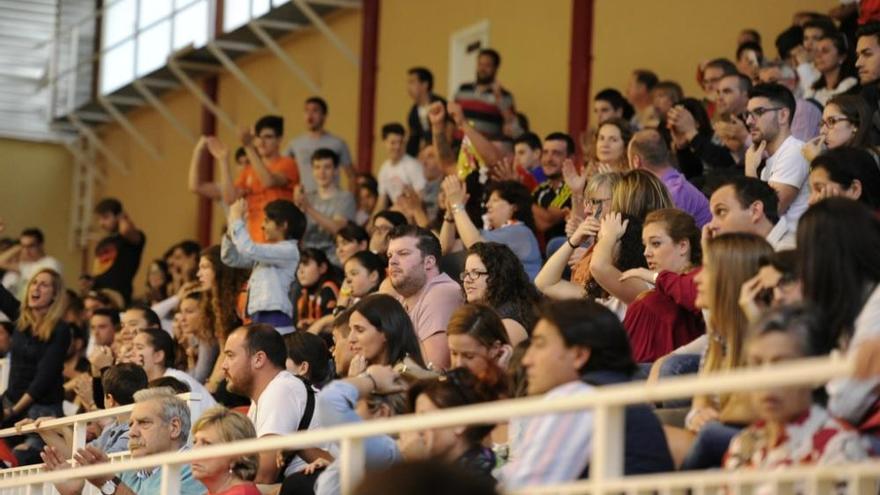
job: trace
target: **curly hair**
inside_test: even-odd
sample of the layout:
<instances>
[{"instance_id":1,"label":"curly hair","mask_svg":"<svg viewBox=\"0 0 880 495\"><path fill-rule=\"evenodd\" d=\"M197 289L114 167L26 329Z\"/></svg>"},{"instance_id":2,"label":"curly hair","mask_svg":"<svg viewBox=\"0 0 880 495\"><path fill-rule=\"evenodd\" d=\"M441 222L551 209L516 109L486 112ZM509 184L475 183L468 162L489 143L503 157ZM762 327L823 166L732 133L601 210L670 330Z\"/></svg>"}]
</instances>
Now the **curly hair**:
<instances>
[{"instance_id":1,"label":"curly hair","mask_svg":"<svg viewBox=\"0 0 880 495\"><path fill-rule=\"evenodd\" d=\"M532 211L532 197L528 189L521 182L505 180L507 181L492 182L487 189L485 195L487 200L492 193L497 193L500 198L514 206L515 210L513 214L514 219L520 221L528 227L533 232L537 232L537 230Z\"/></svg>"},{"instance_id":2,"label":"curly hair","mask_svg":"<svg viewBox=\"0 0 880 495\"><path fill-rule=\"evenodd\" d=\"M620 250L613 264L613 266L622 272L634 268L647 268L647 262L644 256L644 245L642 239L642 234L643 222L634 216L624 214L622 219L630 221L620 241ZM589 298L600 299L607 298L609 295L598 283L594 278L590 277L587 281L585 289Z\"/></svg>"},{"instance_id":3,"label":"curly hair","mask_svg":"<svg viewBox=\"0 0 880 495\"><path fill-rule=\"evenodd\" d=\"M485 266L488 273L486 303L497 311L502 307L511 309L515 319L519 321L529 334L537 320L535 308L540 298L537 290L530 280L523 267L522 263L508 246L493 242L479 242L472 245L467 251L467 256L474 255L478 256Z\"/></svg>"},{"instance_id":4,"label":"curly hair","mask_svg":"<svg viewBox=\"0 0 880 495\"><path fill-rule=\"evenodd\" d=\"M221 249L219 245L213 245L203 250L201 256L210 262L215 274L215 281L210 291L210 296L203 300L204 309L210 308L205 314L207 318L206 325L213 329L214 336L222 343L230 333L242 323L236 311L238 295L250 276L250 270L230 267L221 261Z\"/></svg>"}]
</instances>

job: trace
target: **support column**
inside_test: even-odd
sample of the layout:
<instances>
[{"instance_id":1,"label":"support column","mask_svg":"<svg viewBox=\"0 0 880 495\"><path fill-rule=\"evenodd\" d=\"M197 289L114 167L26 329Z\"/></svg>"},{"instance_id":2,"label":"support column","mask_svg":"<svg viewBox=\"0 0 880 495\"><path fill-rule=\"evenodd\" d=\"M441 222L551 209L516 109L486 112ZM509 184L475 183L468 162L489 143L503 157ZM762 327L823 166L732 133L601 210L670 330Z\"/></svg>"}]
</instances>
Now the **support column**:
<instances>
[{"instance_id":1,"label":"support column","mask_svg":"<svg viewBox=\"0 0 880 495\"><path fill-rule=\"evenodd\" d=\"M570 68L568 132L576 141L578 158L583 155L580 138L587 129L589 118L590 79L592 68L592 40L593 36L595 0L572 0L572 25L570 55Z\"/></svg>"},{"instance_id":2,"label":"support column","mask_svg":"<svg viewBox=\"0 0 880 495\"><path fill-rule=\"evenodd\" d=\"M199 196L197 212L197 239L201 245L208 246L211 242L213 203L211 199ZM200 131L202 135L217 135L217 119L210 109L202 104ZM199 163L199 176L202 181L214 181L214 173L213 158L208 152L202 152ZM202 89L215 105L218 101L219 77L215 73L203 79ZM215 0L215 34L222 33L223 6L224 0Z\"/></svg>"},{"instance_id":3,"label":"support column","mask_svg":"<svg viewBox=\"0 0 880 495\"><path fill-rule=\"evenodd\" d=\"M374 136L376 85L376 73L378 53L379 15L379 0L363 0L362 9L362 29L358 126L357 143L357 172L371 172Z\"/></svg>"}]
</instances>

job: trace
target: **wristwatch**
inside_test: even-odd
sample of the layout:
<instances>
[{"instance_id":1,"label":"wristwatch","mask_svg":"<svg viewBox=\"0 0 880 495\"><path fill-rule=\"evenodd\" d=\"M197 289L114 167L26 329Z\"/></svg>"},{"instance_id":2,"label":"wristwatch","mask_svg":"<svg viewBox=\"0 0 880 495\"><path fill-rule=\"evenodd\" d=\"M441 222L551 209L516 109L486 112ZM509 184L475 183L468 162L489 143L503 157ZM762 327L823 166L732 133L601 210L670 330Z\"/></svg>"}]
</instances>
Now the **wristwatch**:
<instances>
[{"instance_id":1,"label":"wristwatch","mask_svg":"<svg viewBox=\"0 0 880 495\"><path fill-rule=\"evenodd\" d=\"M114 495L121 483L120 477L116 476L104 483L100 489L100 493L103 495Z\"/></svg>"}]
</instances>

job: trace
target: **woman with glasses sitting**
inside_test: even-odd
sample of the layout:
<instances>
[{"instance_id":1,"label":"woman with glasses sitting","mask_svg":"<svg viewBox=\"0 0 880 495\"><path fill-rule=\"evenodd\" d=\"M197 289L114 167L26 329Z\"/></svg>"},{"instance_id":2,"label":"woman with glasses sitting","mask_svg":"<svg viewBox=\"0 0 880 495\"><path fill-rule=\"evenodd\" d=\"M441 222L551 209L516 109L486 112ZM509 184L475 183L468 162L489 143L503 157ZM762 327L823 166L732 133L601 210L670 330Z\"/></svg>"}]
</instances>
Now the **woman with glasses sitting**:
<instances>
[{"instance_id":1,"label":"woman with glasses sitting","mask_svg":"<svg viewBox=\"0 0 880 495\"><path fill-rule=\"evenodd\" d=\"M871 124L871 111L860 95L839 95L830 99L824 108L820 128L820 135L804 144L802 151L803 156L810 162L825 151L843 147L866 147L868 131Z\"/></svg>"},{"instance_id":2,"label":"woman with glasses sitting","mask_svg":"<svg viewBox=\"0 0 880 495\"><path fill-rule=\"evenodd\" d=\"M457 232L465 248L469 248L478 242L496 242L507 245L517 257L532 281L540 269L542 261L541 253L535 233L536 229L532 212L532 200L528 189L517 181L502 181L491 184L488 189L488 199L486 203L485 228L478 229L468 215L464 207L467 199L467 192L463 183L454 176L449 176L444 181L442 187L449 205L440 234L441 247L444 255L452 252Z\"/></svg>"},{"instance_id":3,"label":"woman with glasses sitting","mask_svg":"<svg viewBox=\"0 0 880 495\"><path fill-rule=\"evenodd\" d=\"M493 242L478 242L469 247L464 270L460 275L467 302L485 304L495 310L501 318L510 342L514 347L527 338L536 320L535 307L539 298L539 294L529 279L516 255L507 246Z\"/></svg>"}]
</instances>

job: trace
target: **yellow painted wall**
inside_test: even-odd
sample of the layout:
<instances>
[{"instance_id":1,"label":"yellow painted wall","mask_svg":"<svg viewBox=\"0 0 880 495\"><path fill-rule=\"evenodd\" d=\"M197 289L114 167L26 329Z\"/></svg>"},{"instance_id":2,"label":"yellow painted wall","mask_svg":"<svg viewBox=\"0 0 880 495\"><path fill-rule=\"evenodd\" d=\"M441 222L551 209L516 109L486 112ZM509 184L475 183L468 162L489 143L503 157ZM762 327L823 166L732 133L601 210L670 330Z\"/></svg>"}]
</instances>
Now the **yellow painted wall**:
<instances>
[{"instance_id":1,"label":"yellow painted wall","mask_svg":"<svg viewBox=\"0 0 880 495\"><path fill-rule=\"evenodd\" d=\"M569 82L569 52L571 33L571 0L447 0L440 2L401 0L382 0L380 8L379 65L377 79L376 133L373 165L377 167L385 160L379 132L382 124L393 121L404 123L412 102L406 92L407 68L422 65L432 70L435 81L435 92L445 97L451 92L448 86L450 36L455 32L484 20L489 19L490 46L498 50L503 60L497 79L514 95L518 109L529 117L531 126L542 133L566 129Z\"/></svg>"},{"instance_id":2,"label":"yellow painted wall","mask_svg":"<svg viewBox=\"0 0 880 495\"><path fill-rule=\"evenodd\" d=\"M755 28L761 35L765 55L776 58L775 40L777 35L792 23L792 14L798 11L811 11L826 12L840 2L832 0L738 0L734 1L714 0L596 0L596 12L593 43L593 71L591 89L593 93L607 87L614 87L624 90L631 71L636 68L645 68L655 71L661 80L668 79L680 82L687 96L701 97L703 93L696 81L696 67L700 61L720 57L735 58L737 34L744 28Z\"/></svg>"},{"instance_id":3,"label":"yellow painted wall","mask_svg":"<svg viewBox=\"0 0 880 495\"><path fill-rule=\"evenodd\" d=\"M0 216L5 221L6 229L0 236L17 237L24 228L39 227L46 237L46 251L61 262L67 284L75 283L80 272L81 255L79 251L68 249L68 234L72 168L72 158L66 149L59 145L0 139Z\"/></svg>"}]
</instances>

